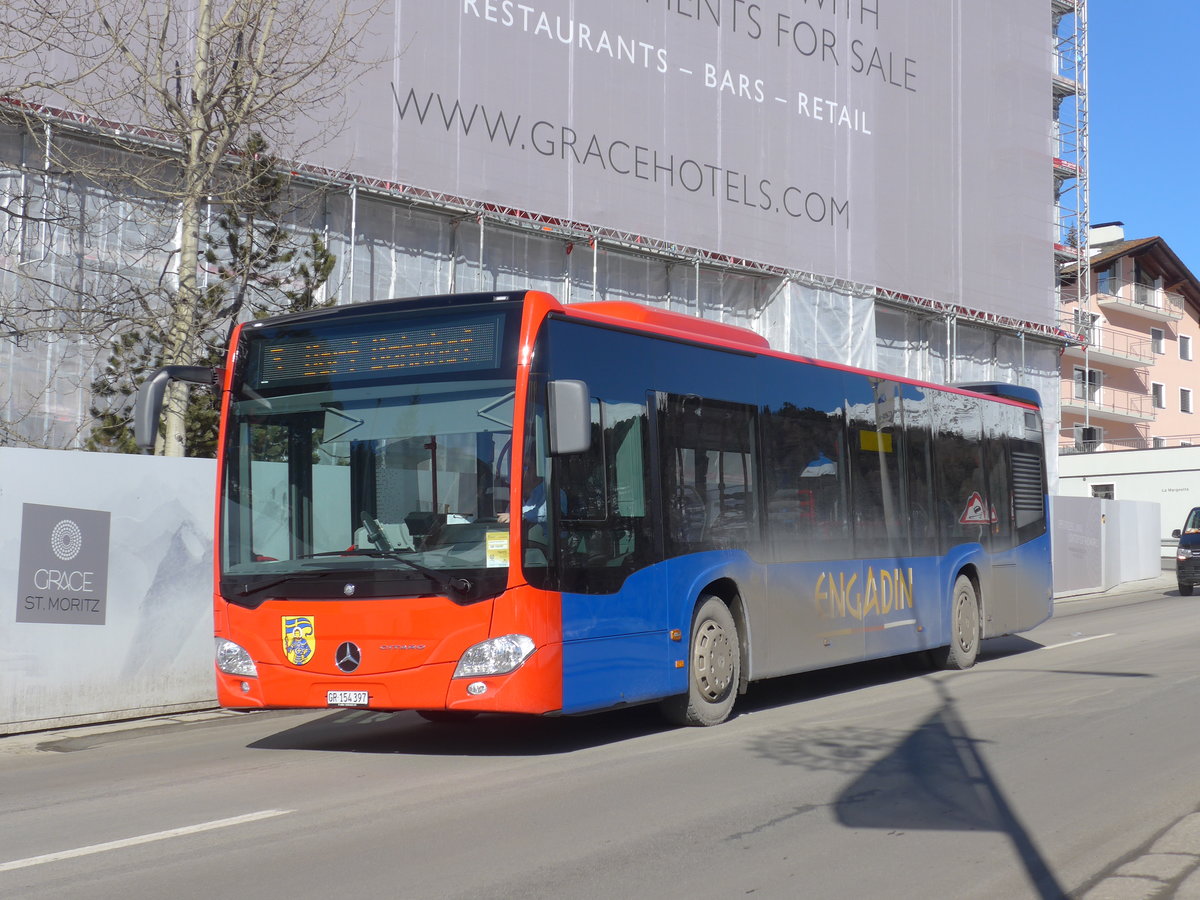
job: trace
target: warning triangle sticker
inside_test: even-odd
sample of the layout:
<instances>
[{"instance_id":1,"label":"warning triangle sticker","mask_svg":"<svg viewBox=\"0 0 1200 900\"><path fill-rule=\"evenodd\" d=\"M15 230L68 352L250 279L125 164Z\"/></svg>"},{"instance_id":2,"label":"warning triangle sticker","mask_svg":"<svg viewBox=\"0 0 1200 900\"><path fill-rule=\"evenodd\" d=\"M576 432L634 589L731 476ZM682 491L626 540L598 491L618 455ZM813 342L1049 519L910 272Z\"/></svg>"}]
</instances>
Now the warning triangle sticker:
<instances>
[{"instance_id":1,"label":"warning triangle sticker","mask_svg":"<svg viewBox=\"0 0 1200 900\"><path fill-rule=\"evenodd\" d=\"M970 495L965 509L959 519L959 523L965 525L994 523L998 520L993 508L990 512L979 491L975 491Z\"/></svg>"}]
</instances>

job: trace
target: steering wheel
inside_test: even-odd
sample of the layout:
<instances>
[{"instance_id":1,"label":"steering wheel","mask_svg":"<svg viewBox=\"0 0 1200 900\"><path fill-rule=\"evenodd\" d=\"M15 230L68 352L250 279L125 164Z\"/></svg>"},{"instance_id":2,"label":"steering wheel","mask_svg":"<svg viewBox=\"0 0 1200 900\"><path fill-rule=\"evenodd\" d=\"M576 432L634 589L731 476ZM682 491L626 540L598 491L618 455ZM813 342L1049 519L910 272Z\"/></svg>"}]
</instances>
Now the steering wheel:
<instances>
[{"instance_id":1,"label":"steering wheel","mask_svg":"<svg viewBox=\"0 0 1200 900\"><path fill-rule=\"evenodd\" d=\"M371 515L364 511L359 514L363 525L366 530L368 539L380 550L384 552L390 552L394 549L390 542L384 533L381 524Z\"/></svg>"}]
</instances>

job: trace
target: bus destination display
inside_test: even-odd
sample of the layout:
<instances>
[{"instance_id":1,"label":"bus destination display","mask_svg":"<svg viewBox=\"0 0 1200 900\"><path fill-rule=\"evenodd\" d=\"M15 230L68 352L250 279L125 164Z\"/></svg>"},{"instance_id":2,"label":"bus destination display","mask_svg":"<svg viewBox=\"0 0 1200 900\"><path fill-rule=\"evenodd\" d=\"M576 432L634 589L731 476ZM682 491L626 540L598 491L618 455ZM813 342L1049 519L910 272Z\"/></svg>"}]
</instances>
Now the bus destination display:
<instances>
[{"instance_id":1,"label":"bus destination display","mask_svg":"<svg viewBox=\"0 0 1200 900\"><path fill-rule=\"evenodd\" d=\"M268 340L260 344L257 357L260 386L282 387L301 384L309 380L356 379L383 377L433 371L456 372L493 368L498 365L502 316L490 316L468 320L455 319L433 322L427 319L408 327L337 334L308 336L302 339Z\"/></svg>"}]
</instances>

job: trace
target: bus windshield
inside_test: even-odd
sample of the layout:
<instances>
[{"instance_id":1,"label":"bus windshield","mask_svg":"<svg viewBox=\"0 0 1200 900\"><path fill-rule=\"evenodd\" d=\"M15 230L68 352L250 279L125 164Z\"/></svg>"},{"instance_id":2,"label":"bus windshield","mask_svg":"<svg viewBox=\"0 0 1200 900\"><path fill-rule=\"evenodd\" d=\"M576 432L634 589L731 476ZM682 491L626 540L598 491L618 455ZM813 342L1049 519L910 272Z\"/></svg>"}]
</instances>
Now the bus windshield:
<instances>
[{"instance_id":1,"label":"bus windshield","mask_svg":"<svg viewBox=\"0 0 1200 900\"><path fill-rule=\"evenodd\" d=\"M451 575L467 578L475 595L502 589L508 564L508 509L515 366L506 366L502 343L506 317L489 310L487 317L444 314L361 325L339 325L337 333L296 335L284 325L244 339L229 402L222 501L221 588L227 599L255 598L279 584L281 593L364 597L445 593ZM443 351L429 344L462 341L466 332L495 345L472 351L473 357L430 358Z\"/></svg>"}]
</instances>

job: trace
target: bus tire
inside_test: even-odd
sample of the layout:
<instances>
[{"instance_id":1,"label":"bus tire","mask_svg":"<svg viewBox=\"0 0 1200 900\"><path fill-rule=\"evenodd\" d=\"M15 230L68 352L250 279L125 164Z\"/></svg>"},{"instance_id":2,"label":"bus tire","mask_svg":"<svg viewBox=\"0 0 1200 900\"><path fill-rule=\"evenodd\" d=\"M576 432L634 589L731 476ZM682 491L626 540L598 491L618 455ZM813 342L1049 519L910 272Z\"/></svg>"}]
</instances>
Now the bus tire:
<instances>
[{"instance_id":1,"label":"bus tire","mask_svg":"<svg viewBox=\"0 0 1200 900\"><path fill-rule=\"evenodd\" d=\"M719 724L729 717L737 695L741 672L740 646L736 623L726 603L718 597L706 594L702 599L693 621L688 656L688 693L664 700L661 705L664 715L674 724L694 726L709 726Z\"/></svg>"},{"instance_id":2,"label":"bus tire","mask_svg":"<svg viewBox=\"0 0 1200 900\"><path fill-rule=\"evenodd\" d=\"M1193 593L1193 585L1180 582L1178 582L1178 587L1179 593L1183 596L1191 596Z\"/></svg>"},{"instance_id":3,"label":"bus tire","mask_svg":"<svg viewBox=\"0 0 1200 900\"><path fill-rule=\"evenodd\" d=\"M943 669L961 670L973 666L977 658L982 634L980 604L973 582L965 574L960 574L955 581L952 596L951 619L951 640L949 645L934 650L932 654L936 666Z\"/></svg>"}]
</instances>

